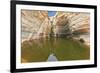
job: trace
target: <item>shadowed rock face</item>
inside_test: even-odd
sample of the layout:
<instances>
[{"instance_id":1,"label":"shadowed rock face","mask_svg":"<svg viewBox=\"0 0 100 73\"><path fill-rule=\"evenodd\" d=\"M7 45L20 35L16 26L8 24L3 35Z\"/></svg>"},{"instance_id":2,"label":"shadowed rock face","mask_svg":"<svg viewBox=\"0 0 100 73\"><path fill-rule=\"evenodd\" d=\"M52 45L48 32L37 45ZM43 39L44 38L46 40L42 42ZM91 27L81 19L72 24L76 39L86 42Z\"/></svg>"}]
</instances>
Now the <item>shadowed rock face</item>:
<instances>
[{"instance_id":1,"label":"shadowed rock face","mask_svg":"<svg viewBox=\"0 0 100 73\"><path fill-rule=\"evenodd\" d=\"M22 19L21 17L22 29L22 42L26 40L37 39L41 38L42 37L49 37L50 32L51 34L51 29L54 34L54 36L61 35L61 36L64 35L65 37L70 36L76 39L78 39L82 38L87 41L89 42L89 38L90 22L90 15L89 13L71 12L56 12L56 14L54 16L48 17L48 11L39 11L35 10L37 11L31 10L22 10L21 13ZM86 36L88 37L85 37Z\"/></svg>"},{"instance_id":2,"label":"shadowed rock face","mask_svg":"<svg viewBox=\"0 0 100 73\"><path fill-rule=\"evenodd\" d=\"M58 35L62 35L67 37L68 36L75 38L73 39L79 39L77 40L81 39L84 39L85 43L89 45L90 39L89 40L90 35L89 37L90 33L90 30L89 32L90 28L90 14L88 13L72 12L57 12L57 14L53 22L54 22L55 25L54 29L54 33Z\"/></svg>"},{"instance_id":3,"label":"shadowed rock face","mask_svg":"<svg viewBox=\"0 0 100 73\"><path fill-rule=\"evenodd\" d=\"M58 12L58 15L56 17L54 22L56 23L56 26L60 28L61 25L62 27L65 26L65 30L69 29L68 28L72 29L70 30L74 32L74 31L78 31L82 32L80 31L85 32L89 32L89 27L90 29L89 25L90 27L90 17L89 13L79 13L65 12ZM56 30L55 32L57 32ZM55 27L55 29L56 29L56 28ZM58 28L57 27L57 29L58 29Z\"/></svg>"}]
</instances>

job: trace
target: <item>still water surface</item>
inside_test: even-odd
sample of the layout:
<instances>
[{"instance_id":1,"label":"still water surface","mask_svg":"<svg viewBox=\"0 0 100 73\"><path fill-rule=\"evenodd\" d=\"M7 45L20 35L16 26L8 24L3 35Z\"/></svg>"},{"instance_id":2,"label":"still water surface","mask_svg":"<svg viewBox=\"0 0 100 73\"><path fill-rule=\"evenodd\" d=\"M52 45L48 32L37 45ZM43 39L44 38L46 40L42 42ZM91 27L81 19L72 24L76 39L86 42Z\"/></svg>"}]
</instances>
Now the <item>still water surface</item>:
<instances>
[{"instance_id":1,"label":"still water surface","mask_svg":"<svg viewBox=\"0 0 100 73\"><path fill-rule=\"evenodd\" d=\"M21 49L21 59L22 63L29 62L42 62L53 61L57 60L55 61L60 61L75 60L85 60L90 58L90 48L82 43L78 41L72 39L60 38L54 38L50 39L43 39L35 40L24 42L23 43Z\"/></svg>"}]
</instances>

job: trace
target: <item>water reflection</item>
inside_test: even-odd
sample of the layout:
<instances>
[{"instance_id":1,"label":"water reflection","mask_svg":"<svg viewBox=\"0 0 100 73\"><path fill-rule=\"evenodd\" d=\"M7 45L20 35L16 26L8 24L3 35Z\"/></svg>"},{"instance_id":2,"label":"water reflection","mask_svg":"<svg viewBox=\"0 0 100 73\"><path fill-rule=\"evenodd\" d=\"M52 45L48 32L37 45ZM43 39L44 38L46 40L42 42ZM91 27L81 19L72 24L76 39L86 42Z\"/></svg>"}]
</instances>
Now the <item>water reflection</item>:
<instances>
[{"instance_id":1,"label":"water reflection","mask_svg":"<svg viewBox=\"0 0 100 73\"><path fill-rule=\"evenodd\" d=\"M90 51L89 47L86 46L78 41L70 39L62 38L54 38L50 39L43 39L28 41L23 42L21 52L21 59L22 63L29 62L41 62L52 61L54 60L50 60L53 59L55 60L53 61L55 61L59 60L57 61L73 60L80 60L89 59L90 57ZM54 57L52 58L51 56L51 58L49 61L48 59L52 53ZM55 57L55 59L53 58Z\"/></svg>"}]
</instances>

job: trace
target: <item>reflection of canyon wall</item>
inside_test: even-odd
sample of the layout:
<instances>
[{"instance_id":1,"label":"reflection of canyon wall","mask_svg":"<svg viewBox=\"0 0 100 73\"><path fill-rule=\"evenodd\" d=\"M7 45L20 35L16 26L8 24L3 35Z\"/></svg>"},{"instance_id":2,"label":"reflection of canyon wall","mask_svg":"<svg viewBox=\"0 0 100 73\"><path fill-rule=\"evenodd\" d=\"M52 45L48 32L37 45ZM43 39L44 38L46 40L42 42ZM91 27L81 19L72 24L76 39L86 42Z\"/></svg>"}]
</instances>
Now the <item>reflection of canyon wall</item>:
<instances>
[{"instance_id":1,"label":"reflection of canyon wall","mask_svg":"<svg viewBox=\"0 0 100 73\"><path fill-rule=\"evenodd\" d=\"M51 28L53 28L53 32L55 37L59 36L62 37L60 36L69 37L73 37L75 39L83 39L86 43L87 44L89 45L89 36L90 32L89 34L90 26L90 14L88 13L72 12L57 12L55 16L51 17L48 17L48 12L46 11L36 11L26 10L22 10L21 14L22 16L22 21L21 19L22 25L22 41L26 40L37 39L43 37L48 37L51 32Z\"/></svg>"},{"instance_id":2,"label":"reflection of canyon wall","mask_svg":"<svg viewBox=\"0 0 100 73\"><path fill-rule=\"evenodd\" d=\"M26 10L22 10L21 14L22 16L22 21L21 19L22 27L22 41L26 40L35 39L39 38L44 36L44 37L49 34L50 30L50 26L51 28L50 23L48 20L47 13L47 11L36 11Z\"/></svg>"}]
</instances>

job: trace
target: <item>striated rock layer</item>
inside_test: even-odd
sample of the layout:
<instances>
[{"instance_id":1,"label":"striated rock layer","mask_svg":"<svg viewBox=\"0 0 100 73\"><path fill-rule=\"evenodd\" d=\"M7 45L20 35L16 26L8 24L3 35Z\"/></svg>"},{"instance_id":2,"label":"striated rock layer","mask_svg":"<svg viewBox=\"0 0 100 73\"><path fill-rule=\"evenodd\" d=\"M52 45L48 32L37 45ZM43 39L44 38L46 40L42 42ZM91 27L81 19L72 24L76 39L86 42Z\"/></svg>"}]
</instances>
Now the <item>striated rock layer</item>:
<instances>
[{"instance_id":1,"label":"striated rock layer","mask_svg":"<svg viewBox=\"0 0 100 73\"><path fill-rule=\"evenodd\" d=\"M55 37L63 37L61 36L67 37L71 37L78 40L83 39L85 42L85 44L90 45L90 39L89 41L90 35L90 15L89 13L75 12L62 12L60 11L56 12L56 15L51 17L48 17L48 11L42 11L26 10L22 10L21 13L22 17L21 15L22 19L21 17L22 29L22 42L26 40L37 39L45 37L49 37L49 36L52 30L52 34L53 33Z\"/></svg>"},{"instance_id":2,"label":"striated rock layer","mask_svg":"<svg viewBox=\"0 0 100 73\"><path fill-rule=\"evenodd\" d=\"M64 36L70 36L74 38L75 39L79 39L77 40L83 39L85 42L85 44L90 45L90 38L89 40L90 36L90 14L89 13L75 12L57 12L57 13L54 19L54 33L57 34L57 35L54 36L57 36L59 34L59 35L62 34L60 35L64 34Z\"/></svg>"},{"instance_id":3,"label":"striated rock layer","mask_svg":"<svg viewBox=\"0 0 100 73\"><path fill-rule=\"evenodd\" d=\"M23 10L21 11L22 19L21 21L22 25L22 42L26 40L36 39L42 37L40 36L44 36L44 37L50 33L50 27L51 27L49 19L48 21L48 17L47 13L49 12L45 11L39 11L27 10Z\"/></svg>"}]
</instances>

